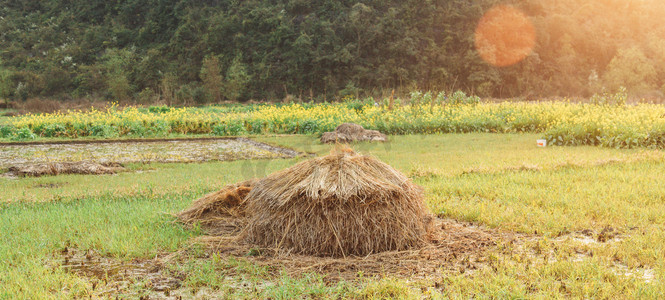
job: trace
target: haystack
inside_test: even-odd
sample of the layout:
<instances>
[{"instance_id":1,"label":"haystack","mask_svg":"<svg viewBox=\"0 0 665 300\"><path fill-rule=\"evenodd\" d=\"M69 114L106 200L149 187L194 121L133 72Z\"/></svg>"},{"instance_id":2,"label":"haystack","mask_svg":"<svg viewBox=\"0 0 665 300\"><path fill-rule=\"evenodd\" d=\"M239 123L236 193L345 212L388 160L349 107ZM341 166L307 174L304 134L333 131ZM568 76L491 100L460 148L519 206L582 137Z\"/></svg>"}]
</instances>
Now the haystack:
<instances>
[{"instance_id":1,"label":"haystack","mask_svg":"<svg viewBox=\"0 0 665 300\"><path fill-rule=\"evenodd\" d=\"M312 159L271 175L256 182L247 196L247 206L248 226L243 234L247 241L265 247L288 250L293 253L323 256L365 255L384 251L408 249L421 246L425 243L433 219L423 200L422 189L410 181L407 177L388 165L372 157L357 154L348 150L336 150L328 156Z\"/></svg>"},{"instance_id":2,"label":"haystack","mask_svg":"<svg viewBox=\"0 0 665 300\"><path fill-rule=\"evenodd\" d=\"M385 142L387 139L386 135L383 134L378 131L374 130L366 130L360 125L352 123L343 123L336 128L334 132L326 132L322 134L321 141L323 143L346 143L358 141L376 141Z\"/></svg>"}]
</instances>

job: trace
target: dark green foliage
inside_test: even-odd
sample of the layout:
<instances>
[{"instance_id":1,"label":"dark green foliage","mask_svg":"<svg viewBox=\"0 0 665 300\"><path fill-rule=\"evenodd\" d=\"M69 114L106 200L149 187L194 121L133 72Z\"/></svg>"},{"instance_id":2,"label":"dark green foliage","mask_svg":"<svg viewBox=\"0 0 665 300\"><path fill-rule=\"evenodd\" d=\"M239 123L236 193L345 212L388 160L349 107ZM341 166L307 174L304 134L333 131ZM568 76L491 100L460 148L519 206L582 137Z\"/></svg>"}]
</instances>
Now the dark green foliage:
<instances>
[{"instance_id":1,"label":"dark green foliage","mask_svg":"<svg viewBox=\"0 0 665 300\"><path fill-rule=\"evenodd\" d=\"M362 113L364 109L367 104L374 104L372 103L368 103L367 101L363 101L355 99L349 101L345 101L345 104L347 108L354 109L356 112L361 113Z\"/></svg>"},{"instance_id":2,"label":"dark green foliage","mask_svg":"<svg viewBox=\"0 0 665 300\"><path fill-rule=\"evenodd\" d=\"M117 129L115 127L107 125L95 125L90 128L90 134L91 136L102 137L113 137L118 135Z\"/></svg>"},{"instance_id":3,"label":"dark green foliage","mask_svg":"<svg viewBox=\"0 0 665 300\"><path fill-rule=\"evenodd\" d=\"M176 92L176 96L179 100L179 102L186 105L201 104L206 103L211 96L206 91L198 82L192 82L181 86L179 90Z\"/></svg>"},{"instance_id":4,"label":"dark green foliage","mask_svg":"<svg viewBox=\"0 0 665 300\"><path fill-rule=\"evenodd\" d=\"M665 71L655 67L665 63L665 28L660 24L665 15L665 2L658 0L635 1L591 0L580 6L578 1L529 0L511 2L529 16L536 29L537 43L532 54L516 65L498 68L485 63L474 49L474 33L477 22L488 9L505 1L491 0L470 1L454 0L359 1L335 0L313 1L222 0L210 1L164 0L90 1L76 0L28 1L0 0L0 98L18 100L39 96L60 98L101 97L120 100L138 97L139 93L152 90L169 104L195 104L222 100L281 99L290 95L305 99L324 100L351 95L355 97L376 96L383 90L397 88L442 91L462 90L469 94L489 97L588 96L607 90L613 92L622 84L632 93L662 93L665 89ZM142 101L154 99L144 92Z\"/></svg>"},{"instance_id":5,"label":"dark green foliage","mask_svg":"<svg viewBox=\"0 0 665 300\"><path fill-rule=\"evenodd\" d=\"M246 132L245 127L242 122L238 121L232 121L230 122L221 124L214 127L213 128L213 134L220 136L235 136L240 135Z\"/></svg>"},{"instance_id":6,"label":"dark green foliage","mask_svg":"<svg viewBox=\"0 0 665 300\"><path fill-rule=\"evenodd\" d=\"M14 135L15 129L13 126L9 125L0 125L0 138L8 138Z\"/></svg>"},{"instance_id":7,"label":"dark green foliage","mask_svg":"<svg viewBox=\"0 0 665 300\"><path fill-rule=\"evenodd\" d=\"M149 112L156 113L163 113L168 112L173 108L166 106L151 106L148 108Z\"/></svg>"},{"instance_id":8,"label":"dark green foliage","mask_svg":"<svg viewBox=\"0 0 665 300\"><path fill-rule=\"evenodd\" d=\"M300 133L311 134L320 132L319 131L319 124L317 121L313 120L305 120L302 124L302 128Z\"/></svg>"},{"instance_id":9,"label":"dark green foliage","mask_svg":"<svg viewBox=\"0 0 665 300\"><path fill-rule=\"evenodd\" d=\"M480 98L476 96L468 96L462 91L455 91L446 101L446 102L453 105L466 104L476 104L480 102Z\"/></svg>"},{"instance_id":10,"label":"dark green foliage","mask_svg":"<svg viewBox=\"0 0 665 300\"><path fill-rule=\"evenodd\" d=\"M46 137L57 137L61 136L65 134L66 130L64 126L60 124L48 124L40 133L35 127L35 132L40 135Z\"/></svg>"}]
</instances>

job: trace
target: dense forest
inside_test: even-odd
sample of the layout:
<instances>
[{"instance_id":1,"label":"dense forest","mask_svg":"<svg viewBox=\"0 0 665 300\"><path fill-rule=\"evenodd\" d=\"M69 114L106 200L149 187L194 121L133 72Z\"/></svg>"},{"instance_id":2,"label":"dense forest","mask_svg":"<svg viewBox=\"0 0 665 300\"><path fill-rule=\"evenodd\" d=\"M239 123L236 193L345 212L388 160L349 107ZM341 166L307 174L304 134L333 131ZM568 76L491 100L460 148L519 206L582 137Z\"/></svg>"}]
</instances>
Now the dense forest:
<instances>
[{"instance_id":1,"label":"dense forest","mask_svg":"<svg viewBox=\"0 0 665 300\"><path fill-rule=\"evenodd\" d=\"M352 94L358 96L379 95L391 90L460 90L486 97L512 97L587 96L625 86L633 95L662 96L665 88L665 4L663 0L604 0L572 1L531 0L510 2L493 0L367 0L363 1L345 0L244 0L0 0L0 98L20 101L34 97L65 99L83 98L151 102L158 98L169 103L201 103L224 100L278 100L287 97L320 100ZM524 14L535 32L535 43L523 60L500 67L483 60L478 50L477 29L484 14L498 5L510 5ZM508 36L521 33L511 26L498 23L491 34Z\"/></svg>"}]
</instances>

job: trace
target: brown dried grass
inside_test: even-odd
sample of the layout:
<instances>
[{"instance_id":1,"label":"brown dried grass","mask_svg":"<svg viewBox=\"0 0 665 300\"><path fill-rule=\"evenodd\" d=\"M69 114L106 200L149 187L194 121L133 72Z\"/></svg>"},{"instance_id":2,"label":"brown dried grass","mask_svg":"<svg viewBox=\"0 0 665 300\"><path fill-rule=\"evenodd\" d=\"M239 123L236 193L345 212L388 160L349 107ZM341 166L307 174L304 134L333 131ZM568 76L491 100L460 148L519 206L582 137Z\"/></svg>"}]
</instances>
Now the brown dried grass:
<instances>
[{"instance_id":1,"label":"brown dried grass","mask_svg":"<svg viewBox=\"0 0 665 300\"><path fill-rule=\"evenodd\" d=\"M181 212L177 216L178 220L187 225L192 226L198 224L202 225L209 234L215 234L234 233L246 223L245 218L246 198L255 182L255 179L225 186L222 190L208 194L197 200L187 209Z\"/></svg>"},{"instance_id":2,"label":"brown dried grass","mask_svg":"<svg viewBox=\"0 0 665 300\"><path fill-rule=\"evenodd\" d=\"M230 185L218 192L209 194L196 201L190 208L178 214L178 219L185 224L202 224L209 233L230 233L242 231L241 238L247 242L262 247L298 254L338 257L352 255L362 256L385 251L400 251L419 247L425 245L433 218L424 203L422 189L400 172L372 157L357 154L349 149L336 149L328 156L308 160L259 180Z\"/></svg>"},{"instance_id":3,"label":"brown dried grass","mask_svg":"<svg viewBox=\"0 0 665 300\"><path fill-rule=\"evenodd\" d=\"M405 176L388 165L370 156L359 155L348 149L338 149L326 157L311 159L257 181L248 196L248 226L243 234L248 242L269 248L286 249L294 253L321 256L367 255L373 253L404 250L422 246L426 241L432 217L424 203L422 189L413 183Z\"/></svg>"},{"instance_id":4,"label":"brown dried grass","mask_svg":"<svg viewBox=\"0 0 665 300\"><path fill-rule=\"evenodd\" d=\"M22 177L29 177L52 176L64 174L82 174L87 175L92 174L96 175L107 174L113 174L124 171L126 170L120 163L99 163L82 161L80 162L65 162L49 163L27 164L12 166L9 169L9 173Z\"/></svg>"},{"instance_id":5,"label":"brown dried grass","mask_svg":"<svg viewBox=\"0 0 665 300\"><path fill-rule=\"evenodd\" d=\"M493 247L498 243L510 243L519 242L520 237L510 233L506 233L454 220L436 218L433 222L433 229L426 244L418 248L401 251L386 251L365 256L325 257L288 253L274 249L258 249L252 244L240 238L227 236L203 236L196 238L195 242L205 245L210 252L227 257L241 257L257 265L269 267L275 275L286 274L295 277L314 272L325 274L325 281L336 282L341 280L352 281L360 278L359 274L366 278L389 275L401 278L439 278L451 273L456 274L474 270L488 263L485 254L488 248Z\"/></svg>"},{"instance_id":6,"label":"brown dried grass","mask_svg":"<svg viewBox=\"0 0 665 300\"><path fill-rule=\"evenodd\" d=\"M23 110L33 113L52 113L61 110L62 106L62 102L51 99L45 99L31 98L20 105Z\"/></svg>"},{"instance_id":7,"label":"brown dried grass","mask_svg":"<svg viewBox=\"0 0 665 300\"><path fill-rule=\"evenodd\" d=\"M360 272L368 276L390 275L411 278L424 278L475 269L486 263L484 252L498 243L515 241L515 235L452 220L435 218L428 211L423 201L421 188L415 185L404 175L387 165L371 157L359 155L348 149L336 149L328 156L306 161L262 179L229 185L220 191L206 195L178 215L179 220L189 225L202 224L207 235L196 238L193 242L203 244L212 252L232 257L244 257L253 263L295 276L312 272L325 273L327 281L355 280Z\"/></svg>"}]
</instances>

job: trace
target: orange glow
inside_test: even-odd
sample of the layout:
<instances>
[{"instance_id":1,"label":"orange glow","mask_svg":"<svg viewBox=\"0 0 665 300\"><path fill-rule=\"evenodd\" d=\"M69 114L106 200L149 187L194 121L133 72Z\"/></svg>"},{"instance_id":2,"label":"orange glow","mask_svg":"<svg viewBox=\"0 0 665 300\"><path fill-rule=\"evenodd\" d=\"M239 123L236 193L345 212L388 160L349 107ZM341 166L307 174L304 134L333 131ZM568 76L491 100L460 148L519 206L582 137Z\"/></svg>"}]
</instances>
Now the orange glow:
<instances>
[{"instance_id":1,"label":"orange glow","mask_svg":"<svg viewBox=\"0 0 665 300\"><path fill-rule=\"evenodd\" d=\"M475 46L482 59L492 65L501 67L512 65L519 62L528 56L532 51L536 41L535 29L533 25L527 17L519 10L511 6L503 5L499 5L489 10L480 20L475 32Z\"/></svg>"}]
</instances>

